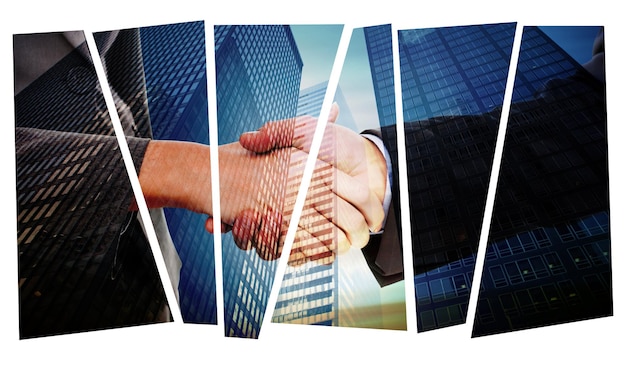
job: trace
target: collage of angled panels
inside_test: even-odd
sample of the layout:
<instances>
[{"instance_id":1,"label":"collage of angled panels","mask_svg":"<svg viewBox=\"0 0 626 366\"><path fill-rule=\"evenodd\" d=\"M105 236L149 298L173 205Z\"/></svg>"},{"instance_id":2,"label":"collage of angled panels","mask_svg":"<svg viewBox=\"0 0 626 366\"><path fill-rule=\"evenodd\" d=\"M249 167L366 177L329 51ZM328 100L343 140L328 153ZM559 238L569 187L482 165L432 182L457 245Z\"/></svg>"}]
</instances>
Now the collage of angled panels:
<instances>
[{"instance_id":1,"label":"collage of angled panels","mask_svg":"<svg viewBox=\"0 0 626 366\"><path fill-rule=\"evenodd\" d=\"M514 41L518 27L513 23L403 30L397 31L401 88L402 123L397 123L391 25L354 28L323 135L315 134L343 27L326 25L288 26L218 26L214 28L217 128L219 159L221 236L215 237L211 188L208 101L204 22L193 22L95 33L93 39L110 87L108 92L120 118L110 117L83 32L14 35L19 272L20 339L174 320L170 305L176 300L185 323L223 324L226 337L258 338L266 312L275 323L407 330L404 258L413 258L406 271L412 277L418 333L466 323L471 303L476 305L472 337L612 315L612 305L603 27L523 27L519 56ZM148 238L156 236L170 279L163 288ZM491 177L498 177L489 228L481 235ZM124 134L133 167L126 167L114 128ZM137 171L145 197L134 200L131 184ZM275 275L282 279L273 309L268 312ZM510 107L506 97L510 69L515 71ZM469 301L474 278L480 280L476 302ZM219 289L223 292L223 320L218 320ZM282 251L289 252L285 267L277 265ZM499 142L504 144L501 160L494 158ZM147 203L151 220L142 220L142 214ZM222 268L222 284L216 282L216 270ZM307 196L297 195L304 179Z\"/></svg>"}]
</instances>

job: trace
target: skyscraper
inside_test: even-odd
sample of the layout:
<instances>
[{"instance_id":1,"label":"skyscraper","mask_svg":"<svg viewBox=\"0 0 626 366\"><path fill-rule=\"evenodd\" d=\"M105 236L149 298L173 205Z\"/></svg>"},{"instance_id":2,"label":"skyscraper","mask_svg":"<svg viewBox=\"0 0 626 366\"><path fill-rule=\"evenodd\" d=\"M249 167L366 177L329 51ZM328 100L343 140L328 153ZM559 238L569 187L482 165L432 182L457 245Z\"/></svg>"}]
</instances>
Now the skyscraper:
<instances>
[{"instance_id":1,"label":"skyscraper","mask_svg":"<svg viewBox=\"0 0 626 366\"><path fill-rule=\"evenodd\" d=\"M273 322L337 326L351 326L356 324L354 313L359 311L356 304L361 296L358 291L362 286L358 277L341 275L342 269L351 265L348 261L348 256L339 255L334 257L333 263L323 263L311 262L297 266L288 266L284 275L273 318ZM298 105L298 117L303 115L318 117L327 89L328 81L301 90ZM357 128L341 90L337 87L334 98L339 107L340 113L336 123L354 130ZM324 143L319 154L324 154L324 149L336 149L335 140L330 143ZM323 196L327 203L334 206L332 198ZM290 198L295 202L295 196ZM370 295L369 301L373 300Z\"/></svg>"},{"instance_id":2,"label":"skyscraper","mask_svg":"<svg viewBox=\"0 0 626 366\"><path fill-rule=\"evenodd\" d=\"M282 279L281 287L272 319L275 323L292 323L322 325L334 325L338 324L337 299L338 294L337 287L337 268L335 262L330 265L312 262L301 265L288 266ZM327 89L327 81L300 91L298 101L297 116L307 115L314 117L318 117ZM297 191L287 200L295 203Z\"/></svg>"},{"instance_id":3,"label":"skyscraper","mask_svg":"<svg viewBox=\"0 0 626 366\"><path fill-rule=\"evenodd\" d=\"M396 121L395 106L394 76L393 67L393 56L391 34L391 25L382 25L363 28L364 32L370 65L380 123L381 126L395 125Z\"/></svg>"},{"instance_id":4,"label":"skyscraper","mask_svg":"<svg viewBox=\"0 0 626 366\"><path fill-rule=\"evenodd\" d=\"M132 191L113 127L83 33L79 32L16 35L14 39L16 71L22 67L29 69L30 57L43 57L51 66L32 81L16 72L16 80L24 86L15 97L17 204L17 240L19 253L20 337L26 338L166 321L170 321L169 309L150 247L135 213L129 211ZM105 59L108 85L116 93L118 104L126 107L120 119L127 137L149 137L147 105L136 30L124 30L117 33L103 32L95 35L97 47L109 46ZM68 42L67 36L80 41L77 47L67 54L59 51L58 45ZM132 153L140 154L141 142L128 143Z\"/></svg>"},{"instance_id":5,"label":"skyscraper","mask_svg":"<svg viewBox=\"0 0 626 366\"><path fill-rule=\"evenodd\" d=\"M611 247L609 211L606 109L603 60L599 68L601 77L585 69L538 27L524 27L513 93L513 102L507 128L501 168L497 189L474 327L473 337L612 315ZM596 44L581 44L589 49L589 56L604 53L603 34L599 33Z\"/></svg>"},{"instance_id":6,"label":"skyscraper","mask_svg":"<svg viewBox=\"0 0 626 366\"><path fill-rule=\"evenodd\" d=\"M322 106L323 100L327 91L328 81L316 84L300 91L298 102L298 116L308 115L309 116L318 117ZM357 126L342 92L338 86L333 99L339 107L340 112L336 123L352 130L357 131Z\"/></svg>"},{"instance_id":7,"label":"skyscraper","mask_svg":"<svg viewBox=\"0 0 626 366\"><path fill-rule=\"evenodd\" d=\"M413 261L418 321L418 330L423 331L463 323L465 319L478 242L488 186L488 179L494 152L497 124L483 124L471 117L497 109L502 103L508 70L515 24L494 24L492 25L403 30L398 35L407 163ZM387 51L380 56L385 40L382 27L365 29L374 82L381 121L390 120L393 109L393 99L390 95L390 76L383 78L391 69L391 33L387 31Z\"/></svg>"},{"instance_id":8,"label":"skyscraper","mask_svg":"<svg viewBox=\"0 0 626 366\"><path fill-rule=\"evenodd\" d=\"M215 26L216 81L218 121L218 139L221 144L237 141L241 133L257 129L268 121L291 118L296 115L302 68L302 61L289 26ZM257 338L259 333L276 269L276 262L263 260L253 251L243 251L236 246L229 233L223 236L223 279L225 316L224 323L226 336ZM260 195L281 185L273 180L284 179L289 163L288 157L284 165L269 173L270 182L257 182Z\"/></svg>"}]
</instances>

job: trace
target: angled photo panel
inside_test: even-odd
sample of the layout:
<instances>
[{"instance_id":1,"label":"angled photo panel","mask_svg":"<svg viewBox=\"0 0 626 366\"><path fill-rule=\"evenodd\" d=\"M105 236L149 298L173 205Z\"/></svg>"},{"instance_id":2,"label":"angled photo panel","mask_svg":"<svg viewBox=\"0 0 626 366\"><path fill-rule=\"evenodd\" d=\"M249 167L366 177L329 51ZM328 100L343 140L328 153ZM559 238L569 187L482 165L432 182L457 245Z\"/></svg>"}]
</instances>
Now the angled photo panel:
<instances>
[{"instance_id":1,"label":"angled photo panel","mask_svg":"<svg viewBox=\"0 0 626 366\"><path fill-rule=\"evenodd\" d=\"M216 25L214 29L216 74L217 123L218 127L221 220L222 236L222 253L225 335L229 337L258 338L291 218L310 150L310 141L307 137L315 131L318 120L310 114L319 114L319 105L306 107L303 115L298 116L299 101L302 90L308 88L314 93L324 93L325 87L319 83L328 79L342 30L342 25L232 25ZM329 187L330 176L324 175L324 183ZM298 145L296 141L309 143L306 147Z\"/></svg>"},{"instance_id":2,"label":"angled photo panel","mask_svg":"<svg viewBox=\"0 0 626 366\"><path fill-rule=\"evenodd\" d=\"M406 329L404 294L401 284L383 289L376 279L375 258L372 253L379 248L379 242L384 230L385 213L391 199L390 181L388 175L391 162L380 134L380 127L363 28L344 30L349 40L340 51L334 65L338 82L328 79L331 71L318 75L316 83L301 89L298 105L298 114L301 123L296 122L296 146L301 143L305 151L314 131L302 128L307 123L302 116L318 117L326 98L334 101L324 131L319 151L294 240L271 322L279 323L386 329ZM314 26L308 28L309 35L296 30L297 39L301 47L310 42L330 43L328 39L322 38ZM305 57L305 72L307 63L316 61ZM332 91L329 86L337 86Z\"/></svg>"},{"instance_id":3,"label":"angled photo panel","mask_svg":"<svg viewBox=\"0 0 626 366\"><path fill-rule=\"evenodd\" d=\"M123 104L118 92L112 88L115 105L123 122L130 111L142 110L144 123L128 123L125 129L134 130L136 136L152 139L145 153L135 164L140 164L139 179L149 210L149 215L166 267L170 283L175 295L184 323L216 324L217 320L213 237L205 228L205 222L212 211L211 202L204 202L205 197L210 196L210 184L198 188L196 180L191 180L186 169L197 169L197 179L207 172L199 168L211 169L207 157L209 144L204 26L202 21L159 25L95 33L95 38L110 84L116 81L129 83L134 81L142 85L142 93L130 93ZM117 41L129 34L134 35L134 43ZM129 75L132 65L139 69L139 74ZM112 49L122 56L113 58L108 56ZM181 186L189 187L187 191L182 191ZM189 165L182 165L183 160Z\"/></svg>"},{"instance_id":4,"label":"angled photo panel","mask_svg":"<svg viewBox=\"0 0 626 366\"><path fill-rule=\"evenodd\" d=\"M398 35L402 92L402 105L406 149L409 213L410 217L417 324L418 333L465 323L489 184L516 26L514 23L491 24L400 30Z\"/></svg>"},{"instance_id":5,"label":"angled photo panel","mask_svg":"<svg viewBox=\"0 0 626 366\"><path fill-rule=\"evenodd\" d=\"M609 199L607 123L604 63L604 28L600 26L524 26L523 34L512 99L483 272L472 336L476 337L575 321L613 315Z\"/></svg>"},{"instance_id":6,"label":"angled photo panel","mask_svg":"<svg viewBox=\"0 0 626 366\"><path fill-rule=\"evenodd\" d=\"M153 138L157 140L179 141L205 145L209 145L205 27L202 21L139 27L144 64L144 69ZM204 226L211 213L193 208L183 207L163 207L163 214L151 214L170 275L171 281L177 293L180 308L184 322L200 324L217 324L216 278L213 236ZM205 155L196 157L196 164L206 167L209 163ZM181 176L177 183L184 186L190 184ZM211 194L207 189L199 193L203 198ZM189 155L185 158L190 160L194 157Z\"/></svg>"},{"instance_id":7,"label":"angled photo panel","mask_svg":"<svg viewBox=\"0 0 626 366\"><path fill-rule=\"evenodd\" d=\"M15 84L15 129L17 170L20 339L172 321L171 312L149 243L134 205L133 191L115 131L83 31L53 33L17 34L13 37ZM121 119L137 171L149 141L139 134L147 128L146 100L140 64L132 61L122 74L113 68L108 71L119 104L131 105ZM136 51L137 34L132 32L109 37L107 43L110 48L104 59L133 59L132 51L117 46L123 43Z\"/></svg>"}]
</instances>

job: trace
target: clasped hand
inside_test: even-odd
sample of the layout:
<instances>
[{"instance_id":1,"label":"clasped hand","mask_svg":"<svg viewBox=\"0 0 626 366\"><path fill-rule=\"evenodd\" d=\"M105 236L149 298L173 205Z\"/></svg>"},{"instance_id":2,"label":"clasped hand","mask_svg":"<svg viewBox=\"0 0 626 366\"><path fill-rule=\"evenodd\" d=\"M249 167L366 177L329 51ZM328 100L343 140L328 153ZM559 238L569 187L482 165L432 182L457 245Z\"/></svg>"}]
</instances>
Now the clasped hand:
<instances>
[{"instance_id":1,"label":"clasped hand","mask_svg":"<svg viewBox=\"0 0 626 366\"><path fill-rule=\"evenodd\" d=\"M370 232L380 231L384 216L383 203L387 181L387 170L385 158L376 146L369 140L344 127L334 123L339 113L338 106L333 104L316 161L289 260L289 265L298 265L310 261L330 264L336 255L345 252L352 246L360 248L368 244ZM264 259L272 259L280 255L289 221L291 217L307 158L311 150L317 120L309 115L293 119L269 122L257 131L243 134L239 142L242 147L261 156L278 154L288 149L289 167L284 190L280 185L276 185L277 192L284 192L283 199L276 207L282 207L282 215L271 209L267 210L247 209L238 214L232 224L233 237L238 246L245 249L254 248ZM268 258L267 253L275 255ZM223 196L221 202L227 202Z\"/></svg>"},{"instance_id":2,"label":"clasped hand","mask_svg":"<svg viewBox=\"0 0 626 366\"><path fill-rule=\"evenodd\" d=\"M280 256L307 160L310 152L317 120L309 115L285 120L269 122L257 131L241 134L240 141L219 146L220 212L222 232L231 230L236 245L243 250L255 249L262 259L273 260ZM370 231L380 231L384 218L383 203L387 181L387 166L384 156L372 142L352 131L334 123L339 112L336 103L332 108L306 196L289 260L289 265L297 265L312 261L329 264L339 254L354 246L360 248L368 244ZM207 145L173 141L151 141L146 152L139 176L143 192L149 207L180 207L207 214L206 229L213 232L213 208L211 194L210 153Z\"/></svg>"}]
</instances>

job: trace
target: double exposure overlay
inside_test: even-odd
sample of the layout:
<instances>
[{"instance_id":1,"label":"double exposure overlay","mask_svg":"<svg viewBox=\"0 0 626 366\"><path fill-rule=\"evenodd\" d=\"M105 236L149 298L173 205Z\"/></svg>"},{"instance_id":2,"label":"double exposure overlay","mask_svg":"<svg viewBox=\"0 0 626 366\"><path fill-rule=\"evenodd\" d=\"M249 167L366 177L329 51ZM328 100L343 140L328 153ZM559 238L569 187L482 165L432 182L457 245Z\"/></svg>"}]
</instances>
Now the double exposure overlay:
<instances>
[{"instance_id":1,"label":"double exposure overlay","mask_svg":"<svg viewBox=\"0 0 626 366\"><path fill-rule=\"evenodd\" d=\"M149 245L136 212L130 209L133 195L124 164L87 46L83 32L24 34L14 36L17 180L20 317L20 337L24 338L167 321L171 320L169 309ZM109 49L104 59L111 60L107 72L111 86L116 92L116 104L126 111L120 118L133 155L140 158L146 150L150 130L143 77L138 51L139 41L137 31L114 33L96 37L99 46ZM126 68L115 68L116 61L124 62Z\"/></svg>"},{"instance_id":2,"label":"double exposure overlay","mask_svg":"<svg viewBox=\"0 0 626 366\"><path fill-rule=\"evenodd\" d=\"M398 230L386 230L397 225L394 219L388 219L385 227L358 229L362 214L366 216L372 212L349 202L350 196L345 191L375 194L379 208L385 209L385 197L390 198L390 179L387 174L379 174L379 167L370 153L374 152L387 172L388 153L380 137L380 128L363 29L354 29L337 89L331 94L335 103L324 132L312 181L307 192L307 199L299 221L299 229L294 241L272 320L278 323L393 329L406 329L404 292L401 281L401 260L386 264L377 261L376 254L380 247L380 237ZM327 80L301 90L299 101L298 115L318 116L327 88ZM382 289L377 277L387 267L393 267L396 285ZM324 194L324 180L319 176L326 176L340 197ZM398 237L390 237L391 247L399 248ZM321 209L331 220L316 220ZM380 145L375 145L371 140L378 140ZM297 129L296 134L307 134Z\"/></svg>"},{"instance_id":3,"label":"double exposure overlay","mask_svg":"<svg viewBox=\"0 0 626 366\"><path fill-rule=\"evenodd\" d=\"M524 27L522 40L497 189L473 335L478 336L611 315L612 307L606 114L604 70L604 36L602 27ZM566 50L580 46L584 51L581 56L569 54Z\"/></svg>"},{"instance_id":4,"label":"double exposure overlay","mask_svg":"<svg viewBox=\"0 0 626 366\"><path fill-rule=\"evenodd\" d=\"M402 330L407 330L407 311L415 313L418 333L466 323L472 293L478 296L471 337L476 337L613 315L603 26L518 26L515 22L398 30L395 38L390 24L345 30L342 25L209 25L196 21L92 33L107 83L101 87L83 31L13 35L19 313L20 339L173 321L166 295L172 289L185 323L220 325L226 337L258 338L263 322ZM349 30L351 37L337 85L330 80L341 39ZM207 84L206 31L214 34L215 85ZM150 217L143 217L133 192L128 168L135 168ZM154 229L169 278L160 278L148 239ZM217 131L209 131L209 88L215 88ZM214 209L212 162L219 163L219 216ZM216 273L214 239L219 228L222 273ZM405 280L414 291L416 309L406 308ZM112 95L120 125L109 114L103 95ZM223 320L218 314L217 280L223 290ZM397 40L399 70L395 70L392 38ZM209 148L209 133L217 135L218 147ZM323 107L333 104L325 121L319 120ZM277 296L274 308L268 308L273 286ZM490 191L496 193L492 211L487 197ZM124 161L121 151L128 148L132 161ZM405 278L405 266L412 266L412 278Z\"/></svg>"},{"instance_id":5,"label":"double exposure overlay","mask_svg":"<svg viewBox=\"0 0 626 366\"><path fill-rule=\"evenodd\" d=\"M515 23L407 30L399 31L403 103L412 245L418 328L419 332L465 322L469 297L491 169L515 31Z\"/></svg>"}]
</instances>

